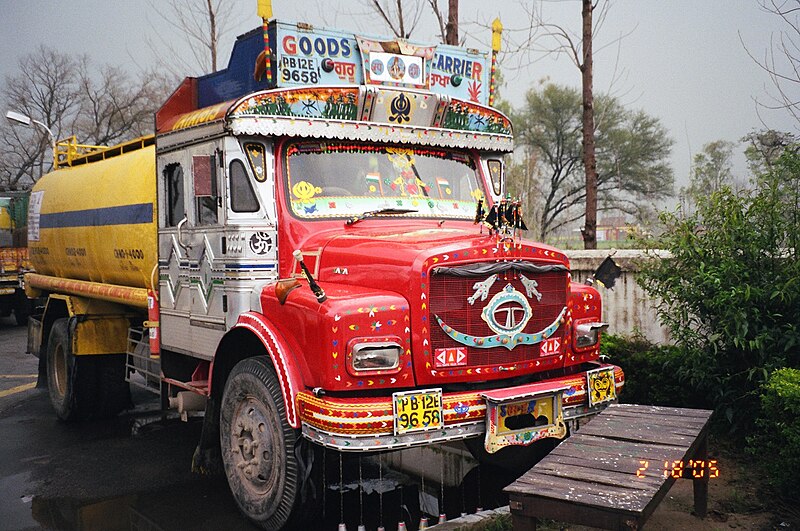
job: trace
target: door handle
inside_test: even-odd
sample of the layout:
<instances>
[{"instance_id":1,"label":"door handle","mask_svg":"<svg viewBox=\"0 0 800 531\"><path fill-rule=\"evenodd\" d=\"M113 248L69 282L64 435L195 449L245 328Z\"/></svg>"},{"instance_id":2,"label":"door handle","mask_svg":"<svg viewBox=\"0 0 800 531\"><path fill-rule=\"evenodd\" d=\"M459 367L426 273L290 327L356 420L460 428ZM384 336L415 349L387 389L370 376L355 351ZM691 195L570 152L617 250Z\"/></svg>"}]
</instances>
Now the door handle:
<instances>
[{"instance_id":1,"label":"door handle","mask_svg":"<svg viewBox=\"0 0 800 531\"><path fill-rule=\"evenodd\" d=\"M179 245L187 251L192 247L188 244L184 243L183 238L182 228L187 222L189 218L185 217L177 224L176 231L177 229L177 241Z\"/></svg>"}]
</instances>

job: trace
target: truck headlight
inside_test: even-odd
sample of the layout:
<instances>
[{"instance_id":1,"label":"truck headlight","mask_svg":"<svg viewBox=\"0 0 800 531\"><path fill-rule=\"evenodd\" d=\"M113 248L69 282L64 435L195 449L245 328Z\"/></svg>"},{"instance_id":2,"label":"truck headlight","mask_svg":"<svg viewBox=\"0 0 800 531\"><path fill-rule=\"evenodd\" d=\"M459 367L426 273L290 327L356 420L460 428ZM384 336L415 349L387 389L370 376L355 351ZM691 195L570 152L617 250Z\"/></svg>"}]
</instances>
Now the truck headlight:
<instances>
[{"instance_id":1,"label":"truck headlight","mask_svg":"<svg viewBox=\"0 0 800 531\"><path fill-rule=\"evenodd\" d=\"M593 346L598 342L600 332L608 328L609 324L600 322L588 322L584 323L576 324L575 329L575 344L576 348L585 348Z\"/></svg>"},{"instance_id":2,"label":"truck headlight","mask_svg":"<svg viewBox=\"0 0 800 531\"><path fill-rule=\"evenodd\" d=\"M352 345L352 354L350 358L350 364L352 369L357 372L374 371L386 371L396 369L399 367L402 348L399 344L388 342L363 342Z\"/></svg>"}]
</instances>

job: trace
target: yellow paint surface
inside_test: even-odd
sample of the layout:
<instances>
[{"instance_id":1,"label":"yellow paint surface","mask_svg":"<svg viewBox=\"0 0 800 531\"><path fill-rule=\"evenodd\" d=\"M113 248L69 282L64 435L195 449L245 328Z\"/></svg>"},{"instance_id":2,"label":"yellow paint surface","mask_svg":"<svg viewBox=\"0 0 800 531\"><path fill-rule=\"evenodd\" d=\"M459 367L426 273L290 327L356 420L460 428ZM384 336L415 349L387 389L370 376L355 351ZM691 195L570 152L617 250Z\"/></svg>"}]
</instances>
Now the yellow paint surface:
<instances>
[{"instance_id":1,"label":"yellow paint surface","mask_svg":"<svg viewBox=\"0 0 800 531\"><path fill-rule=\"evenodd\" d=\"M149 146L144 148L96 162L60 169L45 176L33 187L33 193L42 192L40 215L39 241L29 241L29 254L34 269L39 273L56 277L135 287L149 287L149 275L157 261L157 227L155 165L155 146ZM148 204L152 205L152 219L149 223L103 224L93 220L93 212L109 213L109 209ZM70 216L70 222L57 221L60 226L47 228L48 215Z\"/></svg>"}]
</instances>

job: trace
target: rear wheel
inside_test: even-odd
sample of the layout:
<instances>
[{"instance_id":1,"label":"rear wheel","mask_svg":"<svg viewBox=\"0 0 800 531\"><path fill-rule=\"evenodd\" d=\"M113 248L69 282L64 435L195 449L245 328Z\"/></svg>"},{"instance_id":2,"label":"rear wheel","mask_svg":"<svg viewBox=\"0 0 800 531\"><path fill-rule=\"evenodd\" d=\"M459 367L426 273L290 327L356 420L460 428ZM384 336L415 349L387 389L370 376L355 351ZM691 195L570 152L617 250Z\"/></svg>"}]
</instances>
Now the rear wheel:
<instances>
[{"instance_id":1,"label":"rear wheel","mask_svg":"<svg viewBox=\"0 0 800 531\"><path fill-rule=\"evenodd\" d=\"M27 325L28 318L31 312L31 301L26 296L23 290L18 289L15 293L15 309L14 307L15 320L18 326L23 326Z\"/></svg>"},{"instance_id":2,"label":"rear wheel","mask_svg":"<svg viewBox=\"0 0 800 531\"><path fill-rule=\"evenodd\" d=\"M281 529L297 523L300 492L300 468L294 451L298 436L297 431L287 424L285 407L277 376L267 361L262 358L248 358L238 363L233 369L226 383L220 410L220 439L223 463L230 488L241 511L254 522L266 530Z\"/></svg>"},{"instance_id":3,"label":"rear wheel","mask_svg":"<svg viewBox=\"0 0 800 531\"><path fill-rule=\"evenodd\" d=\"M69 421L82 420L90 417L92 393L95 376L94 365L86 359L78 359L72 352L68 323L68 319L62 318L55 321L50 331L47 349L47 377L50 399L58 417L62 420Z\"/></svg>"},{"instance_id":4,"label":"rear wheel","mask_svg":"<svg viewBox=\"0 0 800 531\"><path fill-rule=\"evenodd\" d=\"M47 349L47 377L50 399L58 417L65 421L112 418L131 405L129 385L125 380L125 354L79 356L73 355L68 319L64 318L55 321L51 329Z\"/></svg>"}]
</instances>

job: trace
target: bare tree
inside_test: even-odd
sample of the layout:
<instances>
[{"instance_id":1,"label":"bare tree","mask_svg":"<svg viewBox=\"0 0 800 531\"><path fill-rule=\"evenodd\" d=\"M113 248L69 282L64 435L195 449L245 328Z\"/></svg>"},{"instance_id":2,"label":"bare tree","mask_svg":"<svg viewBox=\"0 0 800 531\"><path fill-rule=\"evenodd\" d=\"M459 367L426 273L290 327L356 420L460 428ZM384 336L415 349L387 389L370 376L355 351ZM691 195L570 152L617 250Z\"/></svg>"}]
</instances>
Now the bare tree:
<instances>
[{"instance_id":1,"label":"bare tree","mask_svg":"<svg viewBox=\"0 0 800 531\"><path fill-rule=\"evenodd\" d=\"M552 51L558 53L567 52L581 73L582 89L582 129L583 163L585 175L585 202L584 225L581 230L585 249L596 249L597 245L596 233L597 219L597 195L598 179L595 149L595 122L593 98L593 40L595 24L601 25L605 18L608 9L602 10L595 21L594 14L596 7L592 0L582 0L582 30L580 40L576 35L560 25L541 22L538 24L547 31L547 36L554 38L559 43ZM607 1L603 6L608 6Z\"/></svg>"},{"instance_id":2,"label":"bare tree","mask_svg":"<svg viewBox=\"0 0 800 531\"><path fill-rule=\"evenodd\" d=\"M456 46L459 44L459 16L458 14L459 0L448 0L448 8L446 16L441 10L438 0L427 0L437 20L440 31L440 38L443 43Z\"/></svg>"},{"instance_id":3,"label":"bare tree","mask_svg":"<svg viewBox=\"0 0 800 531\"><path fill-rule=\"evenodd\" d=\"M73 117L80 105L80 91L77 71L80 61L45 47L41 47L18 62L19 73L6 78L2 94L6 108L23 113L43 123L57 136L63 132L68 136L72 133ZM0 186L9 189L21 189L52 168L51 141L47 132L41 128L13 126L4 120L0 137Z\"/></svg>"},{"instance_id":4,"label":"bare tree","mask_svg":"<svg viewBox=\"0 0 800 531\"><path fill-rule=\"evenodd\" d=\"M16 75L8 76L2 89L2 107L23 113L45 124L58 140L74 135L84 144L111 144L153 132L153 114L169 93L172 85L153 71L134 77L116 67L106 66L100 68L98 76L86 57L75 58L41 46L35 53L23 57L18 63L19 71ZM10 124L4 120L0 124L0 189L25 190L52 168L51 141L48 133L39 127L34 128Z\"/></svg>"},{"instance_id":5,"label":"bare tree","mask_svg":"<svg viewBox=\"0 0 800 531\"><path fill-rule=\"evenodd\" d=\"M154 113L167 98L173 85L170 79L154 71L147 72L136 81L119 67L107 65L101 68L99 78L94 79L88 61L82 61L79 71L79 78L81 95L80 108L76 117L75 130L82 142L99 145L108 145L129 138L153 133Z\"/></svg>"},{"instance_id":6,"label":"bare tree","mask_svg":"<svg viewBox=\"0 0 800 531\"><path fill-rule=\"evenodd\" d=\"M369 0L368 4L372 11L378 15L387 27L396 37L405 39L409 38L418 25L424 11L424 3L419 0L404 1L404 0Z\"/></svg>"},{"instance_id":7,"label":"bare tree","mask_svg":"<svg viewBox=\"0 0 800 531\"><path fill-rule=\"evenodd\" d=\"M148 0L149 8L161 19L167 22L172 29L182 36L189 45L190 57L185 57L174 51L175 34L153 33L154 37L148 38L148 44L162 67L179 79L189 74L203 74L218 71L218 55L221 43L245 7L255 15L255 2L238 2L234 0Z\"/></svg>"},{"instance_id":8,"label":"bare tree","mask_svg":"<svg viewBox=\"0 0 800 531\"><path fill-rule=\"evenodd\" d=\"M783 25L783 29L771 35L769 46L765 51L763 57L759 58L754 55L744 43L740 34L740 39L747 53L768 75L775 91L770 95L770 102L758 102L761 107L771 110L787 110L797 123L797 129L800 129L800 98L797 93L800 88L800 0L760 0L762 9L778 17Z\"/></svg>"}]
</instances>

